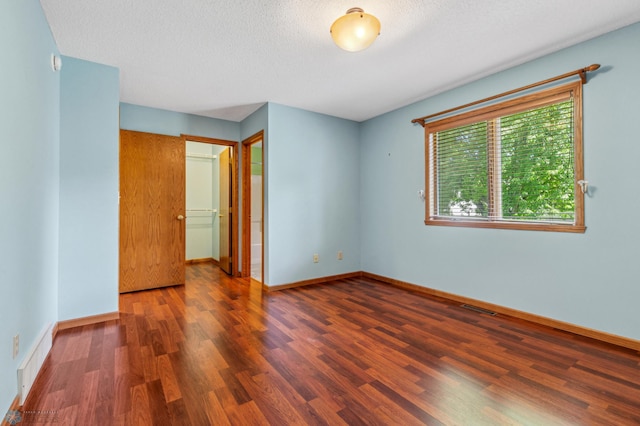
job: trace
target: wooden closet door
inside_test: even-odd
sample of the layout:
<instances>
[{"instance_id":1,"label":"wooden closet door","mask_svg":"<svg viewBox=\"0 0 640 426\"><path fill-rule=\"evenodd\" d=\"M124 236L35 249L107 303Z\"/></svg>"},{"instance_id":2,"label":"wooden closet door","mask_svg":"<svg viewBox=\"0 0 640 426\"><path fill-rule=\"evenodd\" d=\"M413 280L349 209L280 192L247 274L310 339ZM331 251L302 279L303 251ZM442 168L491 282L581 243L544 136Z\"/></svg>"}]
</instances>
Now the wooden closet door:
<instances>
[{"instance_id":1,"label":"wooden closet door","mask_svg":"<svg viewBox=\"0 0 640 426\"><path fill-rule=\"evenodd\" d=\"M169 136L122 130L120 134L120 256L119 288L121 293L180 284L185 283L185 144L182 138Z\"/></svg>"}]
</instances>

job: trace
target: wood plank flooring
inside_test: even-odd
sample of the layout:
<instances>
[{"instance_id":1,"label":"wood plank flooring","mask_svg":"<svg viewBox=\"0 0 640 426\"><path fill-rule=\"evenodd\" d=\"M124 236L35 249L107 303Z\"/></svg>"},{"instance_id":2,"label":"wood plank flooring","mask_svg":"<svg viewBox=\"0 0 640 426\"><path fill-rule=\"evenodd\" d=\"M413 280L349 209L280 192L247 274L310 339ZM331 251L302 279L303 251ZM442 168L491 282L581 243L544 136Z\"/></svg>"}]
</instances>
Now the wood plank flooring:
<instances>
[{"instance_id":1,"label":"wood plank flooring","mask_svg":"<svg viewBox=\"0 0 640 426\"><path fill-rule=\"evenodd\" d=\"M231 279L210 263L187 266L187 285L120 295L121 320L61 331L23 410L24 425L37 418L38 424L73 425L573 425L640 425L640 353L521 321L469 311L451 303L365 279L352 279L265 294L242 279Z\"/></svg>"}]
</instances>

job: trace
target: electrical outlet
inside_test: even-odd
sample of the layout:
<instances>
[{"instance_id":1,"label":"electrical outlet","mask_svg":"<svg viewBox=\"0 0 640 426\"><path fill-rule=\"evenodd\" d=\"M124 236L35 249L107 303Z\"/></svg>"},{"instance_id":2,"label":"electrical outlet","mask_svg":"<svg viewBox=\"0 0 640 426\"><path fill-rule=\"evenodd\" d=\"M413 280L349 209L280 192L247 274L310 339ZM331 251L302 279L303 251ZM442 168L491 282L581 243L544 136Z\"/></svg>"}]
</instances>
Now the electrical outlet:
<instances>
[{"instance_id":1,"label":"electrical outlet","mask_svg":"<svg viewBox=\"0 0 640 426\"><path fill-rule=\"evenodd\" d=\"M16 334L13 338L13 358L14 360L17 356L19 352L19 334Z\"/></svg>"},{"instance_id":2,"label":"electrical outlet","mask_svg":"<svg viewBox=\"0 0 640 426\"><path fill-rule=\"evenodd\" d=\"M338 251L337 255L337 259L339 260L343 260L343 253L342 251Z\"/></svg>"},{"instance_id":3,"label":"electrical outlet","mask_svg":"<svg viewBox=\"0 0 640 426\"><path fill-rule=\"evenodd\" d=\"M313 257L313 261L314 263L318 263L319 261L319 256L318 254L314 254Z\"/></svg>"}]
</instances>

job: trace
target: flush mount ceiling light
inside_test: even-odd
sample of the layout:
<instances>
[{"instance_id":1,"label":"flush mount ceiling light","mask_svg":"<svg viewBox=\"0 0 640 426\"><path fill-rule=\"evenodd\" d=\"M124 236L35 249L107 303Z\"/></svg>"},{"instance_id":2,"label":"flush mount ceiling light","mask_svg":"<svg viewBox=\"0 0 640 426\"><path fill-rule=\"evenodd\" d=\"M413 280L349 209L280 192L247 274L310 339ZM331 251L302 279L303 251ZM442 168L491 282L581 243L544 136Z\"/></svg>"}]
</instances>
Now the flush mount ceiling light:
<instances>
[{"instance_id":1,"label":"flush mount ceiling light","mask_svg":"<svg viewBox=\"0 0 640 426\"><path fill-rule=\"evenodd\" d=\"M360 8L355 7L348 10L345 15L337 19L332 25L330 31L334 42L342 49L352 52L363 50L373 43L380 32L380 21L374 16L366 13Z\"/></svg>"}]
</instances>

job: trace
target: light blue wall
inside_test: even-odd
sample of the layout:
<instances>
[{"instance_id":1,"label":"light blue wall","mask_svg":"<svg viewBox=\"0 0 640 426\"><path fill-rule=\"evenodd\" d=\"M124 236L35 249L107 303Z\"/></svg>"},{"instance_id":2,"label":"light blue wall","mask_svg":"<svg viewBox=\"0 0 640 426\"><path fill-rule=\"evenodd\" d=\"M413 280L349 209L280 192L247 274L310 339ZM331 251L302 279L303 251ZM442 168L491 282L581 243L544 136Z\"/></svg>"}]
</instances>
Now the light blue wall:
<instances>
[{"instance_id":1,"label":"light blue wall","mask_svg":"<svg viewBox=\"0 0 640 426\"><path fill-rule=\"evenodd\" d=\"M59 117L59 88L60 74L52 72L50 55L58 52L39 2L34 0L0 1L0 118L2 136L0 143L0 276L0 290L2 305L0 312L0 417L4 415L17 393L17 368L41 331L57 320L58 295L57 290L58 265ZM16 359L12 359L12 336L20 333L20 353Z\"/></svg>"},{"instance_id":2,"label":"light blue wall","mask_svg":"<svg viewBox=\"0 0 640 426\"><path fill-rule=\"evenodd\" d=\"M272 286L332 275L360 271L359 219L361 210L359 204L360 177L359 144L359 125L355 122L275 104L269 104L269 135L266 160L266 171L268 176L267 189L269 196L267 231L270 236L268 243L269 259L269 272L267 283ZM314 253L319 254L320 262L316 264L312 262ZM337 261L337 253L341 249L345 260Z\"/></svg>"},{"instance_id":3,"label":"light blue wall","mask_svg":"<svg viewBox=\"0 0 640 426\"><path fill-rule=\"evenodd\" d=\"M265 104L245 119L240 124L240 141L244 140L250 137L260 131L265 130L265 140L268 129L269 105Z\"/></svg>"},{"instance_id":4,"label":"light blue wall","mask_svg":"<svg viewBox=\"0 0 640 426\"><path fill-rule=\"evenodd\" d=\"M367 121L361 126L361 232L362 270L623 336L640 339L640 318L636 304L640 298L640 265L637 244L640 234L635 213L640 211L640 199L637 195L637 175L640 146L637 125L640 108L640 86L637 79L640 66L640 23L626 28ZM417 198L417 190L424 188L424 135L421 126L411 124L410 120L586 66L599 62L603 67L584 87L584 127L585 175L594 193L585 200L586 234L577 234L424 226L424 203Z\"/></svg>"},{"instance_id":5,"label":"light blue wall","mask_svg":"<svg viewBox=\"0 0 640 426\"><path fill-rule=\"evenodd\" d=\"M115 68L64 56L61 74L60 208L60 238L59 321L118 311L118 258L119 122L119 71Z\"/></svg>"},{"instance_id":6,"label":"light blue wall","mask_svg":"<svg viewBox=\"0 0 640 426\"><path fill-rule=\"evenodd\" d=\"M121 129L176 136L183 134L227 140L239 141L240 129L239 123L230 121L146 107L124 103L120 103L120 125Z\"/></svg>"}]
</instances>

